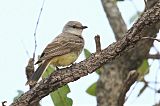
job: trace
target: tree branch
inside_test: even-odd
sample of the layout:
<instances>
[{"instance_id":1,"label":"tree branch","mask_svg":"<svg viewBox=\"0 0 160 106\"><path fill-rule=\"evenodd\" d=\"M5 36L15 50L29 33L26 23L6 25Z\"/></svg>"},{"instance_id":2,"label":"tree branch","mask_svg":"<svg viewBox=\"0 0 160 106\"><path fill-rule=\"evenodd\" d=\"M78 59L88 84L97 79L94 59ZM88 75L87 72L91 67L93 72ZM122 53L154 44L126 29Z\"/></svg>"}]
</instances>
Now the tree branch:
<instances>
[{"instance_id":1,"label":"tree branch","mask_svg":"<svg viewBox=\"0 0 160 106\"><path fill-rule=\"evenodd\" d=\"M5 103L6 105L7 101L3 101L2 104L2 106L6 106Z\"/></svg>"},{"instance_id":2,"label":"tree branch","mask_svg":"<svg viewBox=\"0 0 160 106\"><path fill-rule=\"evenodd\" d=\"M121 15L121 12L120 12L118 7L116 3L118 3L114 0L101 0L104 10L111 26L115 36L116 40L117 40L123 37L124 33L128 32L127 31L127 27Z\"/></svg>"},{"instance_id":3,"label":"tree branch","mask_svg":"<svg viewBox=\"0 0 160 106\"><path fill-rule=\"evenodd\" d=\"M147 0L147 4L148 8L146 9L148 9L154 6L158 1L159 0Z\"/></svg>"},{"instance_id":4,"label":"tree branch","mask_svg":"<svg viewBox=\"0 0 160 106\"><path fill-rule=\"evenodd\" d=\"M146 0L144 0L145 6L145 10L148 9L148 5Z\"/></svg>"},{"instance_id":5,"label":"tree branch","mask_svg":"<svg viewBox=\"0 0 160 106\"><path fill-rule=\"evenodd\" d=\"M160 54L156 53L158 54L151 54L147 55L147 58L150 59L160 59Z\"/></svg>"},{"instance_id":6,"label":"tree branch","mask_svg":"<svg viewBox=\"0 0 160 106\"><path fill-rule=\"evenodd\" d=\"M30 105L35 102L40 100L51 92L68 83L71 82L75 81L81 77L88 75L88 74L93 72L100 67L108 62L114 61L113 60L126 52L135 46L136 43L141 39L142 35L146 34L149 31L158 24L160 24L160 0L159 0L156 5L152 8L146 11L141 17L125 35L122 39L114 43L113 43L99 53L93 53L88 59L84 60L77 64L75 64L69 67L58 70L53 73L47 78L41 81L31 89L19 97L15 102L10 105L13 106L25 106Z\"/></svg>"},{"instance_id":7,"label":"tree branch","mask_svg":"<svg viewBox=\"0 0 160 106\"><path fill-rule=\"evenodd\" d=\"M121 90L122 92L120 94L118 101L118 106L123 106L124 102L125 102L125 98L126 94L129 90L130 88L134 83L137 79L139 74L137 74L139 73L135 71L137 70L132 70L134 71L130 71L126 80L125 82L124 80L124 83L121 89L123 90Z\"/></svg>"},{"instance_id":8,"label":"tree branch","mask_svg":"<svg viewBox=\"0 0 160 106\"><path fill-rule=\"evenodd\" d=\"M98 81L97 82L96 96L97 100L97 105L100 106L116 106L118 96L120 91L119 90L123 81L120 79L124 77L122 76L128 75L123 72L123 74L121 74L121 69L124 71L125 69L124 70L123 63L124 63L121 59L117 59L109 63L104 65L101 69L101 73ZM127 27L125 23L117 5L117 1L113 0L101 0L103 8L108 20L111 27L114 33L114 35L116 39L117 40L121 39L127 31ZM115 90L110 91L108 90L113 89ZM117 65L122 66L120 67ZM126 59L127 61L129 60L127 59ZM122 65L119 65L121 63ZM121 68L121 67L123 67L123 69ZM116 88L115 86L116 84ZM116 61L117 60L119 61ZM110 80L111 79L113 80ZM109 85L111 86L108 86ZM107 93L104 93L105 92Z\"/></svg>"},{"instance_id":9,"label":"tree branch","mask_svg":"<svg viewBox=\"0 0 160 106\"><path fill-rule=\"evenodd\" d=\"M118 99L120 95L121 91L121 87L126 79L127 76L129 71L132 70L136 70L141 64L146 57L146 56L149 52L151 47L153 44L153 40L151 40L145 39L147 40L142 40L135 44L133 49L129 49L128 52L124 53L118 58L117 58L113 61L105 65L105 71L101 71L100 79L98 80L97 87L97 93L96 91L97 97L97 105L100 106L118 106ZM159 32L160 24L157 23L147 31L147 29L146 28L146 32L141 34L142 37L146 36L151 37L156 37L157 33L158 30ZM149 8L147 9L153 8L154 5L150 5L150 2L148 5ZM148 0L147 1L148 4L148 1L153 1L157 4L157 0ZM144 11L141 15L142 16L144 15ZM110 0L106 0L104 1L108 1ZM147 11L146 9L145 12ZM113 1L115 0L111 0ZM109 85L111 86L108 86Z\"/></svg>"},{"instance_id":10,"label":"tree branch","mask_svg":"<svg viewBox=\"0 0 160 106\"><path fill-rule=\"evenodd\" d=\"M26 71L27 80L29 80L29 79L34 72L34 57L32 58L30 58L28 62L28 66L27 64L26 69L25 71ZM40 106L39 101L35 102L31 105L34 106ZM34 87L35 85L36 84L32 85L29 85L30 89Z\"/></svg>"},{"instance_id":11,"label":"tree branch","mask_svg":"<svg viewBox=\"0 0 160 106\"><path fill-rule=\"evenodd\" d=\"M36 26L34 32L34 48L33 55L33 59L35 59L35 56L37 45L36 35L38 26L39 24L40 19L43 9L45 1L46 0L43 0L43 1L39 14L36 24Z\"/></svg>"},{"instance_id":12,"label":"tree branch","mask_svg":"<svg viewBox=\"0 0 160 106\"><path fill-rule=\"evenodd\" d=\"M154 40L160 42L160 39L157 39L153 37L144 37L141 39L147 39Z\"/></svg>"},{"instance_id":13,"label":"tree branch","mask_svg":"<svg viewBox=\"0 0 160 106\"><path fill-rule=\"evenodd\" d=\"M101 50L101 49L100 36L98 34L96 37L95 35L95 40L96 48L96 52L100 52Z\"/></svg>"},{"instance_id":14,"label":"tree branch","mask_svg":"<svg viewBox=\"0 0 160 106\"><path fill-rule=\"evenodd\" d=\"M27 80L29 80L29 79L34 72L34 58L30 58L28 62L28 66L27 64L25 71L26 71ZM32 87L36 85L31 85L29 86L31 90L31 88L34 88Z\"/></svg>"}]
</instances>

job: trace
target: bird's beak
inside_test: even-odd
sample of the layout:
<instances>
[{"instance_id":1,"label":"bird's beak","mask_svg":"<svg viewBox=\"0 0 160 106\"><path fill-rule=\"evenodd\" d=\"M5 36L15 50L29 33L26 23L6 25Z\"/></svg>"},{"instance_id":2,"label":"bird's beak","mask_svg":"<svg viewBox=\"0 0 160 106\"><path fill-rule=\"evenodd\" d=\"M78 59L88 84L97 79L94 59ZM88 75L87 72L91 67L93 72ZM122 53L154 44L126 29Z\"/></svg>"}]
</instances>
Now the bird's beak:
<instances>
[{"instance_id":1,"label":"bird's beak","mask_svg":"<svg viewBox=\"0 0 160 106\"><path fill-rule=\"evenodd\" d=\"M82 30L83 29L89 28L86 26L82 26Z\"/></svg>"}]
</instances>

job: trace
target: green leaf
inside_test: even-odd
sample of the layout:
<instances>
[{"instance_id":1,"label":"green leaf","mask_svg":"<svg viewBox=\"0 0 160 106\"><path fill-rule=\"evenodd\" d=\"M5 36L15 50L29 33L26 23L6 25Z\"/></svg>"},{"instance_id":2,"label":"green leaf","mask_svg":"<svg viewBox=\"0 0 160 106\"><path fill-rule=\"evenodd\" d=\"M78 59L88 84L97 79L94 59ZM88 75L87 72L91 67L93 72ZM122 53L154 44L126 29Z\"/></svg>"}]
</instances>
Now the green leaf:
<instances>
[{"instance_id":1,"label":"green leaf","mask_svg":"<svg viewBox=\"0 0 160 106\"><path fill-rule=\"evenodd\" d=\"M97 69L96 72L99 76L101 72L100 69Z\"/></svg>"},{"instance_id":2,"label":"green leaf","mask_svg":"<svg viewBox=\"0 0 160 106\"><path fill-rule=\"evenodd\" d=\"M96 96L96 90L97 82L94 83L90 86L89 87L86 91L87 93L93 96Z\"/></svg>"},{"instance_id":3,"label":"green leaf","mask_svg":"<svg viewBox=\"0 0 160 106\"><path fill-rule=\"evenodd\" d=\"M55 71L55 68L50 66L49 66L44 73L43 72L42 78L47 78L49 75Z\"/></svg>"},{"instance_id":4,"label":"green leaf","mask_svg":"<svg viewBox=\"0 0 160 106\"><path fill-rule=\"evenodd\" d=\"M72 99L67 97L67 94L70 93L70 89L68 85L66 85L62 87L51 93L50 94L52 100L54 104L54 106L72 106L73 103ZM56 68L49 66L42 76L42 78L44 78L48 77L51 73L55 71L54 69Z\"/></svg>"},{"instance_id":5,"label":"green leaf","mask_svg":"<svg viewBox=\"0 0 160 106\"><path fill-rule=\"evenodd\" d=\"M139 74L139 78L137 79L142 80L143 80L145 75L149 73L149 64L147 60L148 59L144 59L142 63L138 69L137 70Z\"/></svg>"},{"instance_id":6,"label":"green leaf","mask_svg":"<svg viewBox=\"0 0 160 106\"><path fill-rule=\"evenodd\" d=\"M70 89L68 85L66 85L60 88L54 92L50 93L50 95L55 106L72 106L73 102L72 99L67 97L67 94L70 93Z\"/></svg>"},{"instance_id":7,"label":"green leaf","mask_svg":"<svg viewBox=\"0 0 160 106\"><path fill-rule=\"evenodd\" d=\"M91 52L87 49L84 49L84 54L86 59L90 57L91 56ZM99 76L100 74L100 69L97 69L96 72Z\"/></svg>"},{"instance_id":8,"label":"green leaf","mask_svg":"<svg viewBox=\"0 0 160 106\"><path fill-rule=\"evenodd\" d=\"M18 94L18 95L14 97L13 101L14 101L20 97L24 92L21 90L17 90Z\"/></svg>"},{"instance_id":9,"label":"green leaf","mask_svg":"<svg viewBox=\"0 0 160 106\"><path fill-rule=\"evenodd\" d=\"M85 58L87 59L88 58L91 56L91 52L87 49L84 49Z\"/></svg>"}]
</instances>

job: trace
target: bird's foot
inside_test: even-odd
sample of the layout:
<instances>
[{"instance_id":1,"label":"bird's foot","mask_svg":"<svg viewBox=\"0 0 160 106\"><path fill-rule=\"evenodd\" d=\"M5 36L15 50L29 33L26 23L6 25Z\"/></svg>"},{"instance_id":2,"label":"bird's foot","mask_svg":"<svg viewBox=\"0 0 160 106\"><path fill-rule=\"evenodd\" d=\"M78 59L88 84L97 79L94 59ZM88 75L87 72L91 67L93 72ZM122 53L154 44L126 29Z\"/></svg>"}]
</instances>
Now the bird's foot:
<instances>
[{"instance_id":1,"label":"bird's foot","mask_svg":"<svg viewBox=\"0 0 160 106\"><path fill-rule=\"evenodd\" d=\"M74 63L71 63L71 65L74 65Z\"/></svg>"},{"instance_id":2,"label":"bird's foot","mask_svg":"<svg viewBox=\"0 0 160 106\"><path fill-rule=\"evenodd\" d=\"M60 70L59 69L56 65L55 69L56 67L56 70Z\"/></svg>"}]
</instances>

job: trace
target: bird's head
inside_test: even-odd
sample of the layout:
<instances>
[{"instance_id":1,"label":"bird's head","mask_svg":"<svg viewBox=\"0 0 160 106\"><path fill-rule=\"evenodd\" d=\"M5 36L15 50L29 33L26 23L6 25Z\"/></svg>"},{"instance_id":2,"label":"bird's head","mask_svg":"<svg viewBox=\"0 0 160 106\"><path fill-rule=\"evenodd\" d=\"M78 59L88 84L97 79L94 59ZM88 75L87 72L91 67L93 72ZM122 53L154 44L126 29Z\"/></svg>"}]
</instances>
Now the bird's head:
<instances>
[{"instance_id":1,"label":"bird's head","mask_svg":"<svg viewBox=\"0 0 160 106\"><path fill-rule=\"evenodd\" d=\"M83 26L80 22L76 21L70 21L66 23L63 29L63 32L72 33L72 34L81 35L83 30L83 29L88 28L87 26Z\"/></svg>"}]
</instances>

